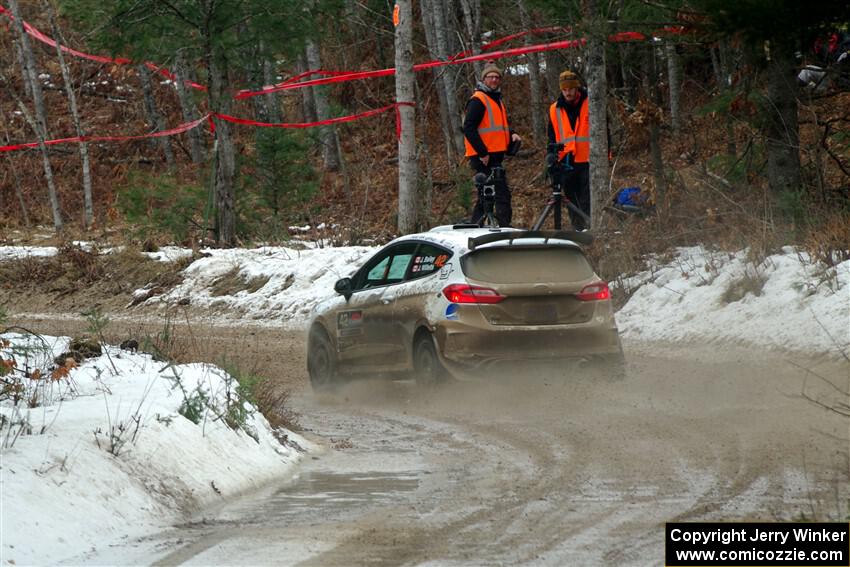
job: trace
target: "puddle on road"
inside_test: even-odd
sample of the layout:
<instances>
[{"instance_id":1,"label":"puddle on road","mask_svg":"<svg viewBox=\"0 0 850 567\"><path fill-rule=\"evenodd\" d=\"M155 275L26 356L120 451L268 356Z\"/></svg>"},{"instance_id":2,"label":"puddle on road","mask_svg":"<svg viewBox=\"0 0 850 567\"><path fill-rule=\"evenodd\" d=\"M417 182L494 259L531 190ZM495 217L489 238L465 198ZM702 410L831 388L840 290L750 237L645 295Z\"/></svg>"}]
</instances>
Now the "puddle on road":
<instances>
[{"instance_id":1,"label":"puddle on road","mask_svg":"<svg viewBox=\"0 0 850 567\"><path fill-rule=\"evenodd\" d=\"M283 515L290 513L301 513L308 507L312 512L322 514L334 513L365 504L372 505L378 503L398 500L399 493L415 491L419 485L419 478L414 474L356 473L336 473L313 471L300 475L292 484L280 489L269 498L269 506Z\"/></svg>"},{"instance_id":2,"label":"puddle on road","mask_svg":"<svg viewBox=\"0 0 850 567\"><path fill-rule=\"evenodd\" d=\"M326 469L312 471L308 468L296 477L279 486L272 486L248 498L243 498L220 509L211 518L208 510L204 520L209 524L224 525L255 525L277 520L285 522L326 521L327 517L341 520L363 514L364 510L385 505L395 505L404 500L406 495L419 489L421 479L418 473L414 471L388 473L384 471L330 472Z\"/></svg>"}]
</instances>

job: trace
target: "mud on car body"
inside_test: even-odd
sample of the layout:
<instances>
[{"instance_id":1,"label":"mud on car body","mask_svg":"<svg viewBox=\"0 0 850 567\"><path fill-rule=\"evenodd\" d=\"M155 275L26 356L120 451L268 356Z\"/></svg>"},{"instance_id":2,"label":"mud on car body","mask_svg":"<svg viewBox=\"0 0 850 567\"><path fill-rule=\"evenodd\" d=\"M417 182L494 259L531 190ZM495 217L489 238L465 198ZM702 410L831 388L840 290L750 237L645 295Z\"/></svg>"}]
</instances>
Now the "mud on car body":
<instances>
[{"instance_id":1,"label":"mud on car body","mask_svg":"<svg viewBox=\"0 0 850 567\"><path fill-rule=\"evenodd\" d=\"M597 276L578 243L590 241L587 234L568 231L527 231L515 229L460 228L447 226L397 238L379 250L350 277L340 279L335 286L336 295L317 306L308 331L308 371L314 388L329 388L347 376L362 374L394 374L412 371L418 382L437 383L455 374L486 370L501 363L524 361L559 362L568 361L592 361L612 376L622 373L623 356L607 283Z\"/></svg>"}]
</instances>

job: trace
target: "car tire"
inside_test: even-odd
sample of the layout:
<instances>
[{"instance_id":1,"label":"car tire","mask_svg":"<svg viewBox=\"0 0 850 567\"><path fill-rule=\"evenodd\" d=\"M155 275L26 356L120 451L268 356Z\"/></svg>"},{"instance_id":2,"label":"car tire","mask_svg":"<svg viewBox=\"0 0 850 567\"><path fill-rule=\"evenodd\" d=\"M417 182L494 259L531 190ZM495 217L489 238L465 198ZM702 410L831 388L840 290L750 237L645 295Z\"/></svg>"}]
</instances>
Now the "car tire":
<instances>
[{"instance_id":1,"label":"car tire","mask_svg":"<svg viewBox=\"0 0 850 567\"><path fill-rule=\"evenodd\" d=\"M438 357L432 336L426 332L417 337L413 347L413 356L414 378L418 385L425 387L433 387L448 380L449 376Z\"/></svg>"},{"instance_id":2,"label":"car tire","mask_svg":"<svg viewBox=\"0 0 850 567\"><path fill-rule=\"evenodd\" d=\"M313 328L310 333L308 340L308 349L307 358L308 372L312 388L317 391L328 391L337 386L339 382L336 356L330 340L326 332L320 328Z\"/></svg>"}]
</instances>

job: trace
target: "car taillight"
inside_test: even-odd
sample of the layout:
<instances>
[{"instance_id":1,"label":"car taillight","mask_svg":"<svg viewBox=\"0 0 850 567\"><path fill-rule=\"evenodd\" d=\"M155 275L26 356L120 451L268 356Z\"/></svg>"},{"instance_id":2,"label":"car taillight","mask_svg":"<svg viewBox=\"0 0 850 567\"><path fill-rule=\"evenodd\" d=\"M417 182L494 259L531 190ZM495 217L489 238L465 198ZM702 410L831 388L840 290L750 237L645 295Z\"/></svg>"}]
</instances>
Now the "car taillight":
<instances>
[{"instance_id":1,"label":"car taillight","mask_svg":"<svg viewBox=\"0 0 850 567\"><path fill-rule=\"evenodd\" d=\"M467 304L471 303L486 304L494 304L502 301L506 298L499 294L494 290L489 288L464 284L452 284L443 289L443 294L450 302L455 303Z\"/></svg>"},{"instance_id":2,"label":"car taillight","mask_svg":"<svg viewBox=\"0 0 850 567\"><path fill-rule=\"evenodd\" d=\"M584 287L576 296L580 301L594 301L610 299L610 291L607 282L595 282Z\"/></svg>"}]
</instances>

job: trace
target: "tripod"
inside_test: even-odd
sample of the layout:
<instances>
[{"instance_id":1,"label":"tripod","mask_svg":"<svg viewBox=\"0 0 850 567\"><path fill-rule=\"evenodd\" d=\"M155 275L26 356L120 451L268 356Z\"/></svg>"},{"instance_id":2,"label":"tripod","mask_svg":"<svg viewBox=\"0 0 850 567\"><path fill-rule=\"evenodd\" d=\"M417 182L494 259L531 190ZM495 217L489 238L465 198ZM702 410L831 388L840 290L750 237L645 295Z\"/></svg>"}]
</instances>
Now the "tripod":
<instances>
[{"instance_id":1,"label":"tripod","mask_svg":"<svg viewBox=\"0 0 850 567\"><path fill-rule=\"evenodd\" d=\"M572 154L567 154L562 162L557 161L557 155L551 151L547 155L547 167L552 186L552 193L540 215L531 228L536 231L540 230L550 213L554 213L554 228L559 231L562 227L562 204L566 205L570 210L582 217L589 227L591 218L568 199L564 197L561 185L562 172L571 172L573 168L570 162ZM556 147L559 145L554 145L556 151L563 149Z\"/></svg>"},{"instance_id":2,"label":"tripod","mask_svg":"<svg viewBox=\"0 0 850 567\"><path fill-rule=\"evenodd\" d=\"M480 172L476 174L473 179L474 184L477 188L483 211L481 218L473 219L473 223L478 224L483 227L499 228L499 224L495 216L495 208L496 186L497 182L504 179L504 169L500 166L494 166L491 170L489 176Z\"/></svg>"}]
</instances>

